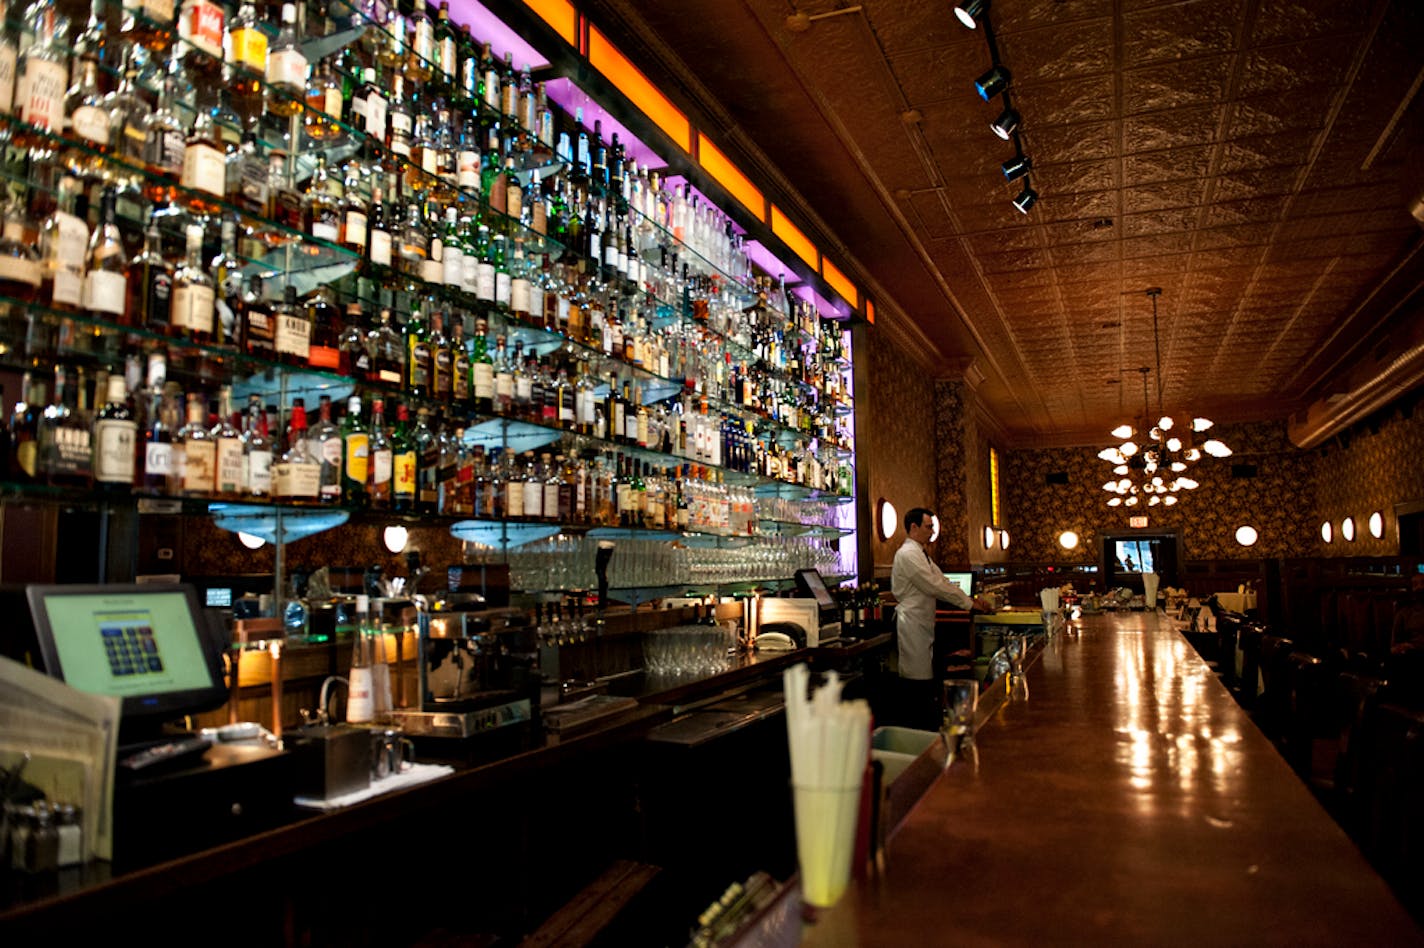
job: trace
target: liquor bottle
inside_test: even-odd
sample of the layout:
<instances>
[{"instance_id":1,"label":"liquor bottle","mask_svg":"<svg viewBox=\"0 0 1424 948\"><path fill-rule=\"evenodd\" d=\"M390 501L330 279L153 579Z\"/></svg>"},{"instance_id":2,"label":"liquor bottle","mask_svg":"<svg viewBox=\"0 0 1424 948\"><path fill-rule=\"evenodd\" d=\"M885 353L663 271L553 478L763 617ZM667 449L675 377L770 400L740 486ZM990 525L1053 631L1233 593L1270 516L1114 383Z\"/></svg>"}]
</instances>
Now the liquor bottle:
<instances>
[{"instance_id":1,"label":"liquor bottle","mask_svg":"<svg viewBox=\"0 0 1424 948\"><path fill-rule=\"evenodd\" d=\"M340 501L346 507L364 507L371 503L367 485L370 473L372 435L362 423L360 396L352 395L349 399L346 413L341 428L342 459L340 485Z\"/></svg>"},{"instance_id":2,"label":"liquor bottle","mask_svg":"<svg viewBox=\"0 0 1424 948\"><path fill-rule=\"evenodd\" d=\"M0 226L0 295L27 302L34 300L38 294L42 277L42 263L31 236L32 231L22 202L15 196L5 203L3 226Z\"/></svg>"},{"instance_id":3,"label":"liquor bottle","mask_svg":"<svg viewBox=\"0 0 1424 948\"><path fill-rule=\"evenodd\" d=\"M380 322L368 335L368 346L372 353L374 372L374 381L387 385L398 386L403 384L406 376L406 364L404 342L391 324L391 313L389 309L383 308L380 315Z\"/></svg>"},{"instance_id":4,"label":"liquor bottle","mask_svg":"<svg viewBox=\"0 0 1424 948\"><path fill-rule=\"evenodd\" d=\"M375 369L374 357L369 344L368 334L363 327L364 321L360 302L352 302L347 305L345 324L338 339L338 373L360 382L370 382L379 381Z\"/></svg>"},{"instance_id":5,"label":"liquor bottle","mask_svg":"<svg viewBox=\"0 0 1424 948\"><path fill-rule=\"evenodd\" d=\"M201 195L225 198L227 193L227 159L223 142L211 110L200 108L184 143L180 183L188 191L187 200L196 208L206 213L215 214L221 210L221 205Z\"/></svg>"},{"instance_id":6,"label":"liquor bottle","mask_svg":"<svg viewBox=\"0 0 1424 948\"><path fill-rule=\"evenodd\" d=\"M306 135L317 141L331 141L344 133L342 125L345 104L342 81L328 60L322 60L313 67L306 83L305 99L307 107L304 119Z\"/></svg>"},{"instance_id":7,"label":"liquor bottle","mask_svg":"<svg viewBox=\"0 0 1424 948\"><path fill-rule=\"evenodd\" d=\"M187 397L186 424L174 434L175 469L181 471L180 492L186 496L207 496L214 492L216 480L216 440L207 426L207 409L202 396L191 392Z\"/></svg>"},{"instance_id":8,"label":"liquor bottle","mask_svg":"<svg viewBox=\"0 0 1424 948\"><path fill-rule=\"evenodd\" d=\"M237 254L237 221L230 215L222 220L220 250L211 262L210 267L215 289L214 312L214 344L236 348L241 338L243 295L242 263Z\"/></svg>"},{"instance_id":9,"label":"liquor bottle","mask_svg":"<svg viewBox=\"0 0 1424 948\"><path fill-rule=\"evenodd\" d=\"M285 287L283 300L272 310L275 327L274 347L278 360L291 365L304 366L308 364L313 327L304 307L298 305L295 286L289 285Z\"/></svg>"},{"instance_id":10,"label":"liquor bottle","mask_svg":"<svg viewBox=\"0 0 1424 948\"><path fill-rule=\"evenodd\" d=\"M343 323L339 308L335 303L333 290L328 286L320 286L310 295L306 311L307 319L311 326L311 333L307 365L312 369L335 372L340 368L340 345Z\"/></svg>"},{"instance_id":11,"label":"liquor bottle","mask_svg":"<svg viewBox=\"0 0 1424 948\"><path fill-rule=\"evenodd\" d=\"M69 311L79 310L83 300L85 257L89 234L87 224L73 212L77 181L68 175L60 179L56 207L40 228L40 250L41 270L40 299L48 299L52 308Z\"/></svg>"},{"instance_id":12,"label":"liquor bottle","mask_svg":"<svg viewBox=\"0 0 1424 948\"><path fill-rule=\"evenodd\" d=\"M214 494L220 498L238 499L246 493L246 476L244 470L244 458L245 448L241 433L232 423L233 408L231 386L222 386L219 393L219 405L217 421L210 433L214 441Z\"/></svg>"},{"instance_id":13,"label":"liquor bottle","mask_svg":"<svg viewBox=\"0 0 1424 948\"><path fill-rule=\"evenodd\" d=\"M388 136L388 101L383 87L378 81L376 71L373 67L364 67L362 87L353 95L353 109L359 118L360 128L373 140L384 145Z\"/></svg>"},{"instance_id":14,"label":"liquor bottle","mask_svg":"<svg viewBox=\"0 0 1424 948\"><path fill-rule=\"evenodd\" d=\"M68 25L53 4L47 4L39 11L32 22L35 32L34 42L20 54L17 67L17 81L15 95L15 110L21 120L38 130L41 134L32 135L22 130L16 134L15 143L23 147L36 146L46 141L44 132L57 135L63 131L65 98L69 85L69 59L61 32Z\"/></svg>"},{"instance_id":15,"label":"liquor bottle","mask_svg":"<svg viewBox=\"0 0 1424 948\"><path fill-rule=\"evenodd\" d=\"M371 423L368 431L369 447L369 505L375 509L389 509L392 505L394 442L386 429L383 400L378 398L373 401Z\"/></svg>"},{"instance_id":16,"label":"liquor bottle","mask_svg":"<svg viewBox=\"0 0 1424 948\"><path fill-rule=\"evenodd\" d=\"M439 70L435 77L438 90L449 94L457 91L459 71L458 40L449 18L449 0L440 0L434 32L435 50L435 60L438 65Z\"/></svg>"},{"instance_id":17,"label":"liquor bottle","mask_svg":"<svg viewBox=\"0 0 1424 948\"><path fill-rule=\"evenodd\" d=\"M268 421L259 394L250 394L244 421L243 442L244 459L243 466L246 478L243 494L250 497L261 498L270 496L272 490L273 441L270 435Z\"/></svg>"},{"instance_id":18,"label":"liquor bottle","mask_svg":"<svg viewBox=\"0 0 1424 948\"><path fill-rule=\"evenodd\" d=\"M454 361L449 341L444 332L444 315L438 311L431 315L431 330L428 343L429 347L431 372L430 396L438 401L447 402L452 398Z\"/></svg>"},{"instance_id":19,"label":"liquor bottle","mask_svg":"<svg viewBox=\"0 0 1424 948\"><path fill-rule=\"evenodd\" d=\"M501 487L500 495L504 501L504 508L497 515L508 519L517 520L523 518L524 479L522 466L518 464L514 451L507 448L501 452L501 465L499 479Z\"/></svg>"},{"instance_id":20,"label":"liquor bottle","mask_svg":"<svg viewBox=\"0 0 1424 948\"><path fill-rule=\"evenodd\" d=\"M296 32L296 9L293 3L283 3L281 14L281 27L268 55L265 78L267 87L266 96L267 111L277 116L288 117L300 112L305 94L308 64L299 44Z\"/></svg>"},{"instance_id":21,"label":"liquor bottle","mask_svg":"<svg viewBox=\"0 0 1424 948\"><path fill-rule=\"evenodd\" d=\"M235 16L228 24L227 61L231 67L226 84L230 100L246 123L253 124L260 117L264 92L263 87L268 65L268 38L263 28L254 0L242 0Z\"/></svg>"},{"instance_id":22,"label":"liquor bottle","mask_svg":"<svg viewBox=\"0 0 1424 948\"><path fill-rule=\"evenodd\" d=\"M227 201L251 217L271 217L271 179L268 161L262 156L257 146L255 132L243 131L240 146L227 156Z\"/></svg>"},{"instance_id":23,"label":"liquor bottle","mask_svg":"<svg viewBox=\"0 0 1424 948\"><path fill-rule=\"evenodd\" d=\"M316 167L302 199L302 209L305 231L313 237L335 244L340 244L344 205L341 182L330 175L324 155L318 155Z\"/></svg>"},{"instance_id":24,"label":"liquor bottle","mask_svg":"<svg viewBox=\"0 0 1424 948\"><path fill-rule=\"evenodd\" d=\"M170 321L172 334L200 343L211 341L213 335L216 292L213 281L204 268L201 255L203 230L200 224L191 224L186 230L187 258L174 274Z\"/></svg>"},{"instance_id":25,"label":"liquor bottle","mask_svg":"<svg viewBox=\"0 0 1424 948\"><path fill-rule=\"evenodd\" d=\"M175 476L172 436L173 432L174 412L172 400L164 396L162 385L149 389L149 410L141 447L142 457L142 473L139 479L139 486L145 493L162 494L169 492Z\"/></svg>"},{"instance_id":26,"label":"liquor bottle","mask_svg":"<svg viewBox=\"0 0 1424 948\"><path fill-rule=\"evenodd\" d=\"M460 446L458 438L463 435L463 428L458 436L451 430L449 425L441 423L437 435L439 449L437 468L437 512L442 515L460 515L464 512L460 506L460 497L458 485Z\"/></svg>"},{"instance_id":27,"label":"liquor bottle","mask_svg":"<svg viewBox=\"0 0 1424 948\"><path fill-rule=\"evenodd\" d=\"M216 80L220 74L224 56L225 21L226 17L224 9L216 0L183 0L179 16L179 35L186 43L184 59L190 69L207 80Z\"/></svg>"},{"instance_id":28,"label":"liquor bottle","mask_svg":"<svg viewBox=\"0 0 1424 948\"><path fill-rule=\"evenodd\" d=\"M417 410L417 420L411 436L411 440L415 456L415 512L423 514L436 514L438 506L439 441L435 431L430 427L428 409L422 407Z\"/></svg>"},{"instance_id":29,"label":"liquor bottle","mask_svg":"<svg viewBox=\"0 0 1424 948\"><path fill-rule=\"evenodd\" d=\"M83 307L93 315L127 325L134 324L134 314L127 308L127 282L128 262L122 246L120 233L116 218L116 190L110 186L102 192L99 223L89 240L86 271L83 286Z\"/></svg>"},{"instance_id":30,"label":"liquor bottle","mask_svg":"<svg viewBox=\"0 0 1424 948\"><path fill-rule=\"evenodd\" d=\"M421 304L418 299L413 305L404 327L404 346L406 367L405 386L412 395L419 398L427 397L430 393L431 377L431 352L426 330L425 319L421 309Z\"/></svg>"},{"instance_id":31,"label":"liquor bottle","mask_svg":"<svg viewBox=\"0 0 1424 948\"><path fill-rule=\"evenodd\" d=\"M39 476L39 447L38 436L40 421L48 403L44 382L36 375L25 373L21 381L22 398L13 404L10 420L10 428L12 448L7 457L6 472L8 480L23 483L35 482Z\"/></svg>"},{"instance_id":32,"label":"liquor bottle","mask_svg":"<svg viewBox=\"0 0 1424 948\"><path fill-rule=\"evenodd\" d=\"M111 117L105 105L105 98L99 86L99 65L96 58L81 58L76 55L74 62L81 66L76 82L69 88L64 101L64 112L67 117L68 129L67 137L81 145L84 149L73 151L68 159L73 169L93 172L101 166L94 153L109 152L112 142Z\"/></svg>"},{"instance_id":33,"label":"liquor bottle","mask_svg":"<svg viewBox=\"0 0 1424 948\"><path fill-rule=\"evenodd\" d=\"M133 485L135 478L137 427L133 412L128 405L128 394L124 376L118 372L108 376L105 406L97 413L92 439L94 454L92 463L94 480L100 485L127 490Z\"/></svg>"},{"instance_id":34,"label":"liquor bottle","mask_svg":"<svg viewBox=\"0 0 1424 948\"><path fill-rule=\"evenodd\" d=\"M461 414L470 407L472 396L472 348L464 337L464 320L457 314L452 314L452 334L450 344L452 359L452 381L451 400L457 407Z\"/></svg>"},{"instance_id":35,"label":"liquor bottle","mask_svg":"<svg viewBox=\"0 0 1424 948\"><path fill-rule=\"evenodd\" d=\"M391 506L396 512L411 513L416 512L417 496L417 451L409 429L408 407L401 403L397 409L397 421L391 437L392 461Z\"/></svg>"},{"instance_id":36,"label":"liquor bottle","mask_svg":"<svg viewBox=\"0 0 1424 948\"><path fill-rule=\"evenodd\" d=\"M369 219L368 254L367 258L374 275L378 278L386 273L392 265L392 234L383 199L383 192L379 186L374 186L372 192L371 212Z\"/></svg>"},{"instance_id":37,"label":"liquor bottle","mask_svg":"<svg viewBox=\"0 0 1424 948\"><path fill-rule=\"evenodd\" d=\"M512 415L514 408L514 367L506 346L506 341L504 335L497 335L496 340L496 349L493 361L493 395L492 412L508 417ZM476 411L480 410L478 406L478 393L476 393ZM477 333L477 345L481 334ZM476 366L473 371L479 371Z\"/></svg>"},{"instance_id":38,"label":"liquor bottle","mask_svg":"<svg viewBox=\"0 0 1424 948\"><path fill-rule=\"evenodd\" d=\"M544 478L534 452L530 451L525 454L522 483L523 501L523 517L527 520L544 520L543 496L544 492Z\"/></svg>"},{"instance_id":39,"label":"liquor bottle","mask_svg":"<svg viewBox=\"0 0 1424 948\"><path fill-rule=\"evenodd\" d=\"M278 462L273 464L272 489L273 497L294 500L315 500L318 496L321 478L321 465L309 452L307 438L307 423L304 405L301 399L295 399L292 407L287 448Z\"/></svg>"},{"instance_id":40,"label":"liquor bottle","mask_svg":"<svg viewBox=\"0 0 1424 948\"><path fill-rule=\"evenodd\" d=\"M411 40L407 58L407 73L418 83L427 83L432 77L436 54L434 26L429 17L425 0L416 0L404 4Z\"/></svg>"},{"instance_id":41,"label":"liquor bottle","mask_svg":"<svg viewBox=\"0 0 1424 948\"><path fill-rule=\"evenodd\" d=\"M471 386L474 399L474 411L487 415L495 410L496 386L494 361L488 351L486 319L479 319L476 323L473 351L470 364L471 372ZM508 399L506 399L505 410L508 411ZM508 379L512 383L512 375Z\"/></svg>"},{"instance_id":42,"label":"liquor bottle","mask_svg":"<svg viewBox=\"0 0 1424 948\"><path fill-rule=\"evenodd\" d=\"M243 348L246 353L257 358L276 360L276 328L275 315L265 296L265 285L260 275L254 275L248 279L244 292L240 309L242 324L240 332Z\"/></svg>"},{"instance_id":43,"label":"liquor bottle","mask_svg":"<svg viewBox=\"0 0 1424 948\"><path fill-rule=\"evenodd\" d=\"M322 395L319 402L318 419L311 427L307 437L308 450L320 466L318 493L318 499L326 503L337 503L341 500L342 480L343 444L341 431L333 421L330 396Z\"/></svg>"},{"instance_id":44,"label":"liquor bottle","mask_svg":"<svg viewBox=\"0 0 1424 948\"><path fill-rule=\"evenodd\" d=\"M364 259L367 252L369 221L368 208L361 192L361 167L358 161L352 160L345 165L343 182L344 200L342 208L341 245Z\"/></svg>"}]
</instances>

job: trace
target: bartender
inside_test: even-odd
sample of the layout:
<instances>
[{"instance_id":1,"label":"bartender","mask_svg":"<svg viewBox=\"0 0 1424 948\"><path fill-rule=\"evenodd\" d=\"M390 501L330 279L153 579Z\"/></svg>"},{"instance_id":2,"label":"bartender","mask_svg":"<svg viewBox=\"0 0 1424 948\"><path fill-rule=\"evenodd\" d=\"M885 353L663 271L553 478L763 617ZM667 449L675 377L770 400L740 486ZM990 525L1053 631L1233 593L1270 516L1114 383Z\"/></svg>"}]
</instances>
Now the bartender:
<instances>
[{"instance_id":1,"label":"bartender","mask_svg":"<svg viewBox=\"0 0 1424 948\"><path fill-rule=\"evenodd\" d=\"M993 611L990 604L976 597L972 598L946 579L930 557L927 546L933 531L933 515L930 510L916 507L907 512L904 519L907 538L894 557L891 588L898 602L896 610L898 658L897 698L900 709L898 716L906 726L927 730L938 730L942 720L942 703L932 658L936 601L943 600L965 610Z\"/></svg>"}]
</instances>

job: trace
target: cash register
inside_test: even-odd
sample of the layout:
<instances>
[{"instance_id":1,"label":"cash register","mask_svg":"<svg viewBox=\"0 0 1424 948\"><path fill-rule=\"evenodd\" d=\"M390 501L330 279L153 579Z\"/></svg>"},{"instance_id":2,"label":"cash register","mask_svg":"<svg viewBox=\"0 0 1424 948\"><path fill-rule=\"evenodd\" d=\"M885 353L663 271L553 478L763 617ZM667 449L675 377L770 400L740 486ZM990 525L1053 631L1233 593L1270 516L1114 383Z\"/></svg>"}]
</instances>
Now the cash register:
<instances>
[{"instance_id":1,"label":"cash register","mask_svg":"<svg viewBox=\"0 0 1424 948\"><path fill-rule=\"evenodd\" d=\"M46 672L80 691L119 698L121 709L114 814L114 860L128 866L147 864L264 830L289 816L291 783L288 756L270 748L219 744L171 726L185 717L221 707L228 697L222 656L227 647L226 629L212 627L193 587L185 584L113 584L105 585L31 585L25 591L35 644Z\"/></svg>"},{"instance_id":2,"label":"cash register","mask_svg":"<svg viewBox=\"0 0 1424 948\"><path fill-rule=\"evenodd\" d=\"M816 647L841 636L842 628L838 606L817 569L801 569L795 573L797 596L793 598L775 598L761 600L757 635L780 633L786 635L799 646Z\"/></svg>"}]
</instances>

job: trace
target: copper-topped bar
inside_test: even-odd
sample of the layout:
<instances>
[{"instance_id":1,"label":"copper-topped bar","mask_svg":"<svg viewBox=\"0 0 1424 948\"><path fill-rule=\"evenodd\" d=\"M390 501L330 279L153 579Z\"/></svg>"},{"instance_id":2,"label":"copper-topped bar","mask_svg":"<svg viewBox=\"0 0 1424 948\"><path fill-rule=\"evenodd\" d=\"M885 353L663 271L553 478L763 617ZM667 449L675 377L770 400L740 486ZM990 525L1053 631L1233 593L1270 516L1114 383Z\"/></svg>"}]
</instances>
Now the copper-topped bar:
<instances>
[{"instance_id":1,"label":"copper-topped bar","mask_svg":"<svg viewBox=\"0 0 1424 948\"><path fill-rule=\"evenodd\" d=\"M1151 613L1085 616L1079 634L1054 637L1026 673L1027 696L1015 695L985 721L977 737L977 755L960 757L934 784L889 839L880 871L861 881L803 932L805 945L1018 944L1424 944L1424 936L1372 868L1168 621Z\"/></svg>"}]
</instances>

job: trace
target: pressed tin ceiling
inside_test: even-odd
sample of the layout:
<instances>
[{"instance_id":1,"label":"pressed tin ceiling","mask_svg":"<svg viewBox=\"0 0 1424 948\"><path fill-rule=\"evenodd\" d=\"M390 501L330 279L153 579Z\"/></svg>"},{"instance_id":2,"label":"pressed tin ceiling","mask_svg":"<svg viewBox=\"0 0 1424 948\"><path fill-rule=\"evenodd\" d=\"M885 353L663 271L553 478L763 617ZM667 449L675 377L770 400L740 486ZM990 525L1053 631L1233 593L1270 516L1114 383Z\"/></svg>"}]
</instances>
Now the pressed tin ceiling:
<instances>
[{"instance_id":1,"label":"pressed tin ceiling","mask_svg":"<svg viewBox=\"0 0 1424 948\"><path fill-rule=\"evenodd\" d=\"M827 0L593 0L583 6L749 171L795 190L781 199L811 218L814 238L876 300L880 332L895 330L947 378L960 374L968 359L985 378L977 391L1011 445L1093 443L1141 404L1140 366L1155 366L1148 287L1160 287L1164 403L1225 420L1266 420L1341 399L1348 386L1370 385L1369 365L1389 362L1418 333L1424 250L1410 207L1424 190L1424 102L1424 3L1419 0L994 0L988 14L1012 88L1039 203L1025 216L1011 205L1022 182L1005 182L999 166L1014 150L987 128L1003 104L979 100L972 83L991 63L984 36L957 23L950 0L875 0L855 5Z\"/></svg>"}]
</instances>

